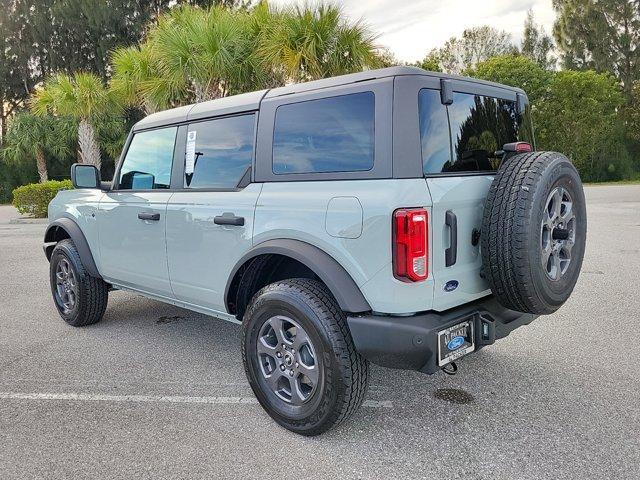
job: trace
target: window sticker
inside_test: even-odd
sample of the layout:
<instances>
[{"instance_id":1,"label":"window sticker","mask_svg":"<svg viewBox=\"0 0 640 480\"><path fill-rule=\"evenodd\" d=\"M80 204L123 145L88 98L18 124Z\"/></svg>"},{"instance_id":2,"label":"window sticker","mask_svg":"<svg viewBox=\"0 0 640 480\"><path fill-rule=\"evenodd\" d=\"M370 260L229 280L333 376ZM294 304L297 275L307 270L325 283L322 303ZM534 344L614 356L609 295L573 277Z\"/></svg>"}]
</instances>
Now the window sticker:
<instances>
[{"instance_id":1,"label":"window sticker","mask_svg":"<svg viewBox=\"0 0 640 480\"><path fill-rule=\"evenodd\" d=\"M186 149L185 168L185 174L189 175L193 174L195 169L196 151L196 137L197 133L194 129L194 131L189 131L188 133Z\"/></svg>"}]
</instances>

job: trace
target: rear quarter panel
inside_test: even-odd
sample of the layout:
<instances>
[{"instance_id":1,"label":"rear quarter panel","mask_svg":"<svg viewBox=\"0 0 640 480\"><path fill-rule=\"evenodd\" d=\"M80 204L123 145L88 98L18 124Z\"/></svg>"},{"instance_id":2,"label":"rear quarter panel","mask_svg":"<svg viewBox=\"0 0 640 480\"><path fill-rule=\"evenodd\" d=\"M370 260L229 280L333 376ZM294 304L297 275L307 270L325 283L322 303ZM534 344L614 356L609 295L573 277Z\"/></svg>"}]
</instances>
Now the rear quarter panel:
<instances>
[{"instance_id":1,"label":"rear quarter panel","mask_svg":"<svg viewBox=\"0 0 640 480\"><path fill-rule=\"evenodd\" d=\"M394 278L392 268L392 214L395 209L403 207L431 207L431 201L424 179L391 179L387 180L367 180L280 182L265 183L256 206L253 239L254 245L273 239L283 238L304 241L321 249L333 257L353 278L374 311L386 313L408 313L430 309L433 296L433 283L430 277L426 282L411 284L402 282ZM361 215L356 211L358 202L361 207ZM356 198L357 202L343 200Z\"/></svg>"}]
</instances>

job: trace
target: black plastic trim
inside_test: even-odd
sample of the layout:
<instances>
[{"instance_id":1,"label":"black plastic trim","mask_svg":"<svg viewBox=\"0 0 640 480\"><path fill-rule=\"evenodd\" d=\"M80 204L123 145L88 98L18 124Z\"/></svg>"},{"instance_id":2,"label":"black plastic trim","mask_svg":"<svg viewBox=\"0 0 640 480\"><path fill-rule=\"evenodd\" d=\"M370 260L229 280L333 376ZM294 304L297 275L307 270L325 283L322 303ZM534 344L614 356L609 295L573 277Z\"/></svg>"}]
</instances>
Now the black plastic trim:
<instances>
[{"instance_id":1,"label":"black plastic trim","mask_svg":"<svg viewBox=\"0 0 640 480\"><path fill-rule=\"evenodd\" d=\"M231 284L238 270L249 260L263 254L275 254L287 256L302 263L315 273L325 284L336 299L341 309L346 312L356 313L371 311L371 307L355 282L346 270L334 259L328 254L319 248L306 242L290 239L275 239L258 244L240 259L232 271L228 279L225 291L225 303L229 312L229 292Z\"/></svg>"},{"instance_id":2,"label":"black plastic trim","mask_svg":"<svg viewBox=\"0 0 640 480\"><path fill-rule=\"evenodd\" d=\"M48 227L45 233L44 242L45 255L50 259L50 254L49 249L52 245L45 245L55 242L55 235L56 229L60 228L66 232L73 242L77 249L83 265L89 274L93 277L102 278L98 271L88 243L80 227L72 220L68 218L62 218L52 222Z\"/></svg>"},{"instance_id":3,"label":"black plastic trim","mask_svg":"<svg viewBox=\"0 0 640 480\"><path fill-rule=\"evenodd\" d=\"M526 314L507 309L498 303L492 295L477 301L443 312L430 311L410 316L392 316L376 315L348 316L347 319L351 334L358 352L373 363L381 366L399 369L414 370L429 374L437 373L438 369L438 332L466 320L475 322L476 351L506 336L516 328L531 323L538 315ZM481 328L483 324L487 325L486 329ZM488 334L483 336L485 329Z\"/></svg>"},{"instance_id":4,"label":"black plastic trim","mask_svg":"<svg viewBox=\"0 0 640 480\"><path fill-rule=\"evenodd\" d=\"M241 226L245 226L245 217L236 216L231 213L225 213L225 214L214 217L214 224L219 225Z\"/></svg>"},{"instance_id":5,"label":"black plastic trim","mask_svg":"<svg viewBox=\"0 0 640 480\"><path fill-rule=\"evenodd\" d=\"M445 225L449 227L450 241L450 245L445 251L445 266L448 267L452 266L456 263L457 259L457 217L453 211L447 210L445 214Z\"/></svg>"},{"instance_id":6,"label":"black plastic trim","mask_svg":"<svg viewBox=\"0 0 640 480\"><path fill-rule=\"evenodd\" d=\"M450 80L446 79L441 79L440 81L441 89L440 87L441 100L442 105L451 105L453 102L453 88Z\"/></svg>"}]
</instances>

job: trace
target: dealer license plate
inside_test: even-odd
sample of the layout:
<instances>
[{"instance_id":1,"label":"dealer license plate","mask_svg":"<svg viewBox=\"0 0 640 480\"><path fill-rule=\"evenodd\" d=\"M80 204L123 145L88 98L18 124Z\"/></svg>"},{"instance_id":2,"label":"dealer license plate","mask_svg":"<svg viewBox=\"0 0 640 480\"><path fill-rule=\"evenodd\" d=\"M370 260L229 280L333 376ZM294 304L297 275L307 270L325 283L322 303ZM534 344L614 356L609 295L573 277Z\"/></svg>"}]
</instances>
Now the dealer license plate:
<instances>
[{"instance_id":1,"label":"dealer license plate","mask_svg":"<svg viewBox=\"0 0 640 480\"><path fill-rule=\"evenodd\" d=\"M474 351L475 347L474 338L474 326L472 321L466 321L438 332L438 343L439 361L438 365L441 367L461 357Z\"/></svg>"}]
</instances>

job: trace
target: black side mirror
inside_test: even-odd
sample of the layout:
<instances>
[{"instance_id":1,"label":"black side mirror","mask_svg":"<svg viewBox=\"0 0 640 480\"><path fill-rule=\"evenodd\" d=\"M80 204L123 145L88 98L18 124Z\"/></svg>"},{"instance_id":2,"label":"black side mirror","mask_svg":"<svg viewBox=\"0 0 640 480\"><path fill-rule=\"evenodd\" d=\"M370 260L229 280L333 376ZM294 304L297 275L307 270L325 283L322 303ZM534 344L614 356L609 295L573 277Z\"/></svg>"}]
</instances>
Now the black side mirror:
<instances>
[{"instance_id":1,"label":"black side mirror","mask_svg":"<svg viewBox=\"0 0 640 480\"><path fill-rule=\"evenodd\" d=\"M71 181L75 189L92 188L101 188L101 182L100 173L94 165L86 164L76 163L71 166Z\"/></svg>"}]
</instances>

